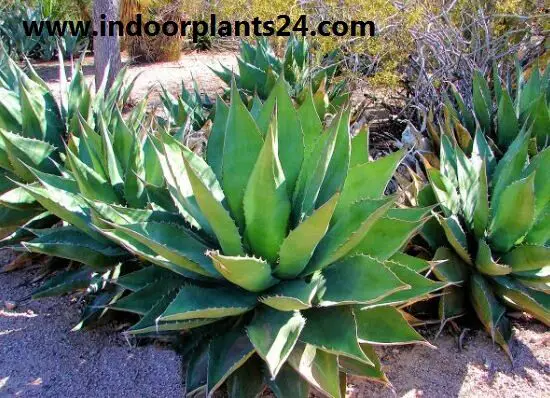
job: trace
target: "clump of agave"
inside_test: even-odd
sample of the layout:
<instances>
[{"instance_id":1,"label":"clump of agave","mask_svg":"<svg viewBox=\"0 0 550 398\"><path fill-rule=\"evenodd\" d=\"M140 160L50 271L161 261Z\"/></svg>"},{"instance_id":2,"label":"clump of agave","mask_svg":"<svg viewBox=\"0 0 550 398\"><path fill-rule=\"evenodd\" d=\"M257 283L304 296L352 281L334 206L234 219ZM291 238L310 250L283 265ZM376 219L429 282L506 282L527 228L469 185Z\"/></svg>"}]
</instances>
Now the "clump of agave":
<instances>
[{"instance_id":1,"label":"clump of agave","mask_svg":"<svg viewBox=\"0 0 550 398\"><path fill-rule=\"evenodd\" d=\"M212 70L229 86L233 77L240 91L250 96L257 95L262 101L267 98L281 75L288 84L291 96L301 103L305 100L310 85L313 89L315 102L319 113L322 118L327 111L333 112L347 102L349 98L345 81L334 84L334 78L338 64L333 60L334 56L329 56L330 64L325 67L315 67L310 61L308 41L304 38L299 38L291 36L286 45L284 58L278 57L266 38L259 38L255 45L242 40L238 65L239 72L235 75L232 70L220 64L222 71Z\"/></svg>"},{"instance_id":2,"label":"clump of agave","mask_svg":"<svg viewBox=\"0 0 550 398\"><path fill-rule=\"evenodd\" d=\"M510 145L522 130L531 128L534 145L541 148L548 144L547 140L550 121L550 67L546 67L545 71L541 73L538 64L533 66L529 75L517 64L515 73L516 79L508 78L505 84L496 71L493 73L492 90L487 80L480 72L475 72L472 84L472 106L468 106L459 92L453 87L451 91L452 100L446 100L443 109L443 119L436 126L433 113L428 114L427 129L436 153L440 146L442 136L445 135L467 153L471 151L475 134L479 131L485 135L487 141L495 153L500 156ZM424 156L433 166L438 167L438 160L430 152Z\"/></svg>"},{"instance_id":3,"label":"clump of agave","mask_svg":"<svg viewBox=\"0 0 550 398\"><path fill-rule=\"evenodd\" d=\"M16 182L36 183L36 177L29 171L28 166L45 173L60 174L59 166L62 161L66 136L68 131L77 131L78 116L94 124L94 115L101 114L109 120L115 106L124 106L134 83L125 83L125 70L118 75L111 90L107 95L103 84L95 97L85 82L83 73L79 62L72 72L71 82L67 82L62 61L60 60L61 101L59 106L51 90L28 62L26 73L2 50L0 64L0 224L7 237L0 242L0 246L16 243L29 235L28 229L46 227L55 223L57 218L48 213L39 203L17 186ZM11 234L17 227L21 227Z\"/></svg>"},{"instance_id":4,"label":"clump of agave","mask_svg":"<svg viewBox=\"0 0 550 398\"><path fill-rule=\"evenodd\" d=\"M131 213L135 218L139 214L146 219L150 214L154 218L157 212L144 209L150 201L149 194L154 196L156 185L163 183L159 165L149 138L140 134L145 116L143 108L137 106L127 120L122 119L120 112L116 107L109 125L99 113L96 120L98 132L80 116L78 120L78 127L69 138L65 154L65 168L62 176L42 172L29 166L28 169L38 183L27 185L20 184L20 188L37 200L44 208L64 221L64 226L45 229L32 229L29 233L33 235L33 239L21 243L23 250L71 260L68 270L55 276L34 293L33 297L38 298L61 294L76 290L86 290L93 295L76 329L83 327L103 316L107 310L106 306L115 302L125 290L108 282L138 266L136 260L124 249L101 234L94 225L92 211L90 205L91 201L101 200L122 212L129 211L129 206L137 209Z\"/></svg>"},{"instance_id":5,"label":"clump of agave","mask_svg":"<svg viewBox=\"0 0 550 398\"><path fill-rule=\"evenodd\" d=\"M506 307L527 312L545 324L550 326L550 277L548 271L550 264L550 186L547 172L550 165L550 148L546 148L531 158L527 157L532 130L522 130L512 142L499 162L481 131L475 135L471 155L467 156L459 146L453 145L447 136L442 136L440 169L428 168L430 187L421 193L420 201L424 204L439 203L441 211L436 214L436 221L430 220L423 229L423 235L435 251L434 259L440 263L432 269L439 279L457 285L448 288L440 301L440 316L444 321L464 314L470 305L492 338L508 352L508 342L511 336L511 326L506 314Z\"/></svg>"},{"instance_id":6,"label":"clump of agave","mask_svg":"<svg viewBox=\"0 0 550 398\"><path fill-rule=\"evenodd\" d=\"M107 277L130 294L110 300L105 308L134 312L142 317L128 332L139 335L182 332L187 362L187 395L204 390L209 396L225 385L230 396L256 395L268 385L277 397L306 396L311 386L328 396L342 397L347 373L386 382L372 345L417 343L425 341L408 325L401 307L441 289L446 284L426 279L418 273L430 265L399 251L426 221L431 208L396 209L394 197L384 196L385 187L402 158L402 151L369 163L365 133L349 139L349 111L340 112L326 129L318 116L310 90L302 106L295 108L282 77L266 101L252 113L248 111L233 83L230 107L219 100L204 160L163 130L141 138L137 158L136 146L117 145L117 131L102 134L102 145L89 137L71 141L67 154L70 171L62 178L35 171L41 187L22 186L53 213L64 219L77 234L68 234L64 250L73 250L79 261L101 266L96 277L116 267L118 273ZM54 228L25 244L29 249L39 251L57 245L61 239ZM142 262L131 264L106 239L136 255ZM61 277L55 284L62 292L68 286Z\"/></svg>"},{"instance_id":7,"label":"clump of agave","mask_svg":"<svg viewBox=\"0 0 550 398\"><path fill-rule=\"evenodd\" d=\"M1 49L0 54L0 198L0 224L3 236L26 222L32 227L48 225L52 220L32 197L16 185L14 181L31 183L35 180L26 165L51 173L58 173L57 166L61 160L60 154L66 130L63 115L48 87L29 64L27 76L5 52Z\"/></svg>"}]
</instances>

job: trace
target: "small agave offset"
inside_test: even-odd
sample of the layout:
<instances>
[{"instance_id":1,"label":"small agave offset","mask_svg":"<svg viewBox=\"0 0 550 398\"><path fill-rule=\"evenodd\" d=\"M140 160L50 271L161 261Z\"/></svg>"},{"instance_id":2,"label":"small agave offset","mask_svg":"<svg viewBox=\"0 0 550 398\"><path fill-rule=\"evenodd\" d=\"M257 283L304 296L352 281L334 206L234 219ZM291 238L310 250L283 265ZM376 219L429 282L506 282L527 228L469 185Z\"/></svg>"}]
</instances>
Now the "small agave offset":
<instances>
[{"instance_id":1,"label":"small agave offset","mask_svg":"<svg viewBox=\"0 0 550 398\"><path fill-rule=\"evenodd\" d=\"M327 111L334 112L348 101L349 97L345 79L335 84L334 79L338 66L333 53L328 56L330 64L324 67L314 67L310 61L309 46L306 39L293 36L287 41L284 58L278 57L266 38L259 39L255 45L245 41L241 42L240 56L238 58L239 75L234 75L233 71L221 64L221 71L212 69L215 74L219 77L229 86L233 79L242 93L264 100L269 96L279 77L283 76L289 86L289 93L299 103L303 103L307 95L309 88L312 88L314 101L322 118Z\"/></svg>"},{"instance_id":2,"label":"small agave offset","mask_svg":"<svg viewBox=\"0 0 550 398\"><path fill-rule=\"evenodd\" d=\"M440 316L444 321L464 314L470 304L487 331L509 354L508 343L511 336L511 326L506 314L506 307L526 312L547 325L550 325L550 182L548 175L550 164L550 147L529 158L529 145L533 130L521 130L498 163L483 133L478 132L475 137L470 158L457 146L453 146L447 136L442 137L440 170L428 168L430 186L420 194L422 204L439 203L441 210L436 216L436 220L430 220L423 229L422 233L435 252L434 260L440 263L432 269L439 279L457 285L447 288L440 301Z\"/></svg>"},{"instance_id":3,"label":"small agave offset","mask_svg":"<svg viewBox=\"0 0 550 398\"><path fill-rule=\"evenodd\" d=\"M428 219L432 207L407 209L395 207L396 198L383 193L404 153L400 152L369 162L366 132L351 139L349 132L349 110L338 113L326 129L322 124L310 89L302 106L295 107L282 77L264 103L249 112L234 84L229 108L219 98L204 160L165 131L153 132L134 141L140 145L117 146L117 131L102 134L103 144L93 144L96 150L90 151L84 142L98 140L91 135L68 150L68 171L63 178L36 172L42 187L22 186L45 207L73 226L63 227L81 231L80 238L48 240L47 233L25 244L31 251L56 246L56 255L76 258L86 247L86 257L104 261L101 270L118 269L108 281L127 292L114 297L103 308L132 312L142 317L128 332L139 336L181 332L187 367L186 389L188 397L201 390L210 396L224 385L230 396L258 395L267 385L278 397L306 397L311 386L330 398L344 396L346 374L386 382L372 345L425 343L424 339L409 325L403 307L445 287L447 283L429 280L418 273L429 268L429 263L399 252ZM48 287L66 292L63 276ZM127 258L128 253L135 254L141 263ZM132 173L120 165L133 163ZM122 152L125 147L139 150Z\"/></svg>"},{"instance_id":4,"label":"small agave offset","mask_svg":"<svg viewBox=\"0 0 550 398\"><path fill-rule=\"evenodd\" d=\"M182 82L180 94L175 98L165 87L161 86L162 91L160 97L167 119L167 124L175 129L180 129L184 127L189 119L192 121L192 126L195 131L199 131L206 123L210 117L210 113L214 106L214 104L210 99L207 94L201 92L196 81L193 79L193 90L191 91L186 89L184 83Z\"/></svg>"}]
</instances>

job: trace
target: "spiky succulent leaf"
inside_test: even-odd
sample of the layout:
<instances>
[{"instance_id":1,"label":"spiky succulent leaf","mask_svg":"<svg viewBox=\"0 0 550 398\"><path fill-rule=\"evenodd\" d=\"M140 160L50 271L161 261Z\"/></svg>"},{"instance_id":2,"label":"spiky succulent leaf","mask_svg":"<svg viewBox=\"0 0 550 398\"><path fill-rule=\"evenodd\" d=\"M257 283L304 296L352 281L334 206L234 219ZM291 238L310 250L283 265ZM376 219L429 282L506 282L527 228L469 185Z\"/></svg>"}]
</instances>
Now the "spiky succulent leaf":
<instances>
[{"instance_id":1,"label":"spiky succulent leaf","mask_svg":"<svg viewBox=\"0 0 550 398\"><path fill-rule=\"evenodd\" d=\"M364 343L377 344L406 344L419 343L428 344L424 338L409 325L400 310L390 306L384 306L371 308L362 310L358 307L354 311L357 324L357 331L359 340Z\"/></svg>"},{"instance_id":2,"label":"spiky succulent leaf","mask_svg":"<svg viewBox=\"0 0 550 398\"><path fill-rule=\"evenodd\" d=\"M339 199L339 194L336 194L322 206L314 211L310 216L303 221L293 230L288 235L282 243L279 253L279 263L273 272L277 277L285 279L295 277L302 272L311 258L316 247L328 230L329 224Z\"/></svg>"},{"instance_id":3,"label":"spiky succulent leaf","mask_svg":"<svg viewBox=\"0 0 550 398\"><path fill-rule=\"evenodd\" d=\"M277 260L280 247L287 233L291 208L291 203L288 193L287 185L293 183L285 174L278 155L278 138L279 130L277 122L277 116L275 116L270 127L246 188L244 198L245 236L254 252L272 262Z\"/></svg>"},{"instance_id":4,"label":"spiky succulent leaf","mask_svg":"<svg viewBox=\"0 0 550 398\"><path fill-rule=\"evenodd\" d=\"M324 286L325 292L320 303L323 306L328 306L346 304L367 304L374 303L398 291L410 289L410 286L404 283L393 273L380 262L370 257L363 255L357 255L343 260L334 264L323 272L325 280ZM364 289L365 284L372 283L373 285L371 289Z\"/></svg>"},{"instance_id":5,"label":"spiky succulent leaf","mask_svg":"<svg viewBox=\"0 0 550 398\"><path fill-rule=\"evenodd\" d=\"M341 397L339 385L338 364L338 360L336 355L327 352L312 345L299 343L296 348L289 357L288 362L292 368L313 386L325 394L330 397Z\"/></svg>"},{"instance_id":6,"label":"spiky succulent leaf","mask_svg":"<svg viewBox=\"0 0 550 398\"><path fill-rule=\"evenodd\" d=\"M220 318L228 316L232 316L247 312L253 308L257 298L253 295L231 288L221 288L215 289L188 285L183 286L174 300L167 308L159 319L167 321L176 320L182 320L198 318Z\"/></svg>"},{"instance_id":7,"label":"spiky succulent leaf","mask_svg":"<svg viewBox=\"0 0 550 398\"><path fill-rule=\"evenodd\" d=\"M207 390L208 396L211 396L224 382L230 375L247 361L254 354L254 347L248 338L245 332L236 329L222 334L213 338L209 346L208 353L208 363Z\"/></svg>"},{"instance_id":8,"label":"spiky succulent leaf","mask_svg":"<svg viewBox=\"0 0 550 398\"><path fill-rule=\"evenodd\" d=\"M72 260L85 264L97 271L103 271L116 264L126 257L126 252L119 247L108 242L101 242L96 240L84 233L73 227L63 227L61 228L53 228L46 231L40 231L40 235L36 238L27 242L22 243L23 247L29 251Z\"/></svg>"},{"instance_id":9,"label":"spiky succulent leaf","mask_svg":"<svg viewBox=\"0 0 550 398\"><path fill-rule=\"evenodd\" d=\"M254 168L255 163L263 145L263 138L254 120L244 105L234 84L231 91L231 105L229 111L226 127L222 163L222 186L227 197L227 200L233 216L239 225L244 225L244 221L243 200L245 191L249 178Z\"/></svg>"},{"instance_id":10,"label":"spiky succulent leaf","mask_svg":"<svg viewBox=\"0 0 550 398\"><path fill-rule=\"evenodd\" d=\"M74 291L87 288L89 286L93 272L88 268L83 268L81 269L62 272L51 278L38 289L34 291L32 297L36 299L39 298L54 296L66 294Z\"/></svg>"},{"instance_id":11,"label":"spiky succulent leaf","mask_svg":"<svg viewBox=\"0 0 550 398\"><path fill-rule=\"evenodd\" d=\"M246 290L253 292L261 292L278 283L278 280L271 275L271 266L264 260L253 257L249 257L243 256L239 257L235 256L227 256L221 255L217 252L209 252L208 254L211 259L216 269L225 279Z\"/></svg>"},{"instance_id":12,"label":"spiky succulent leaf","mask_svg":"<svg viewBox=\"0 0 550 398\"><path fill-rule=\"evenodd\" d=\"M491 223L489 237L492 245L497 251L504 252L510 250L516 241L527 234L533 222L535 208L534 173L524 179L516 181L503 190L502 194L499 199L493 206L493 218Z\"/></svg>"},{"instance_id":13,"label":"spiky succulent leaf","mask_svg":"<svg viewBox=\"0 0 550 398\"><path fill-rule=\"evenodd\" d=\"M261 302L280 311L290 311L306 309L312 307L314 299L322 283L322 278L318 277L312 277L312 280L308 282L302 279L297 279L280 283L265 292L260 299Z\"/></svg>"},{"instance_id":14,"label":"spiky succulent leaf","mask_svg":"<svg viewBox=\"0 0 550 398\"><path fill-rule=\"evenodd\" d=\"M470 283L470 291L471 299L475 312L485 328L492 338L508 352L508 342L511 336L511 327L509 322L505 315L505 307L497 301L489 286L483 277L478 274L473 274Z\"/></svg>"},{"instance_id":15,"label":"spiky succulent leaf","mask_svg":"<svg viewBox=\"0 0 550 398\"><path fill-rule=\"evenodd\" d=\"M278 149L278 155L286 181L287 181L286 188L291 195L294 186L299 174L304 154L304 135L301 124L286 87L286 83L283 77L281 76L274 87L264 104L257 121L260 130L264 136L269 134L270 129L274 128L273 123L277 128L275 137Z\"/></svg>"}]
</instances>

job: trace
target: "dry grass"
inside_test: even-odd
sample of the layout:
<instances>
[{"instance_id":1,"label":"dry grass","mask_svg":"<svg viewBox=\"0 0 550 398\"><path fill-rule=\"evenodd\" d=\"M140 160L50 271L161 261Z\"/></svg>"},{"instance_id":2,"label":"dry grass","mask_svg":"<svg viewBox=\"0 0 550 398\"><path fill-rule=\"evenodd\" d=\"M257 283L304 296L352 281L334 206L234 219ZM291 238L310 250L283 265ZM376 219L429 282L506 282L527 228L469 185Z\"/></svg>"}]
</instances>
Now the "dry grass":
<instances>
[{"instance_id":1,"label":"dry grass","mask_svg":"<svg viewBox=\"0 0 550 398\"><path fill-rule=\"evenodd\" d=\"M123 45L132 59L136 62L146 63L153 62L165 62L176 61L180 59L183 41L185 39L178 33L172 36L161 34L154 36L149 36L144 33L142 36L126 36L123 41ZM162 5L153 5L149 9L150 1L136 0L124 0L121 12L121 18L125 23L134 19L136 14L141 13L143 17L142 29L144 30L144 24L149 20L153 20L157 22L161 25L167 21L179 21L184 19L181 4L179 1Z\"/></svg>"}]
</instances>

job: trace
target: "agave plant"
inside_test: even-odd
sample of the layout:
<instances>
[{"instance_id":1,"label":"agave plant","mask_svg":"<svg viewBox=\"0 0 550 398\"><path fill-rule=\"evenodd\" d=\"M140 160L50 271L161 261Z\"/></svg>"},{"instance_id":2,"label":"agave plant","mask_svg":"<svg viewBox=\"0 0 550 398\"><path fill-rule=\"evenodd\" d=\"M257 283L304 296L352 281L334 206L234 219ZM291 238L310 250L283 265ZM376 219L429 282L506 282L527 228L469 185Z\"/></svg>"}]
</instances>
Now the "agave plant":
<instances>
[{"instance_id":1,"label":"agave plant","mask_svg":"<svg viewBox=\"0 0 550 398\"><path fill-rule=\"evenodd\" d=\"M318 111L322 118L327 111L334 111L347 102L349 98L345 80L333 85L333 79L337 69L337 63L331 61L333 57L329 57L331 64L326 67L315 67L311 64L309 56L309 48L307 40L291 36L287 42L284 59L279 58L265 38L258 39L256 46L245 41L241 42L240 56L238 60L239 74L235 76L229 68L221 65L222 71L212 69L216 75L229 85L234 77L237 85L242 92L250 96L257 94L261 100L265 100L282 74L288 83L291 96L300 103L304 101L307 91L311 85L313 89Z\"/></svg>"},{"instance_id":2,"label":"agave plant","mask_svg":"<svg viewBox=\"0 0 550 398\"><path fill-rule=\"evenodd\" d=\"M183 82L181 86L181 92L176 99L172 94L161 85L162 91L160 97L165 113L168 119L167 124L176 129L185 125L190 118L193 128L196 132L202 129L210 117L210 113L213 108L213 103L206 93L202 95L197 83L193 78L193 92L186 89Z\"/></svg>"},{"instance_id":3,"label":"agave plant","mask_svg":"<svg viewBox=\"0 0 550 398\"><path fill-rule=\"evenodd\" d=\"M116 277L114 282L131 293L111 303L108 308L135 313L142 317L128 332L137 335L183 332L183 346L187 353L187 395L204 390L210 395L225 385L230 396L256 395L268 384L277 396L307 396L310 385L327 396L342 397L342 382L348 373L386 382L372 346L378 344L401 344L425 342L408 324L400 307L428 296L446 285L419 275L429 264L399 251L426 221L431 208L401 209L394 206L395 198L384 196L385 187L402 158L402 151L369 163L365 134L349 139L349 111L342 111L325 130L316 110L311 91L302 106L295 108L282 77L265 103L253 115L246 107L233 83L230 108L218 99L215 119L208 143L205 161L164 130L143 138L142 152L155 150L157 157L138 155L143 161L133 161L135 154L116 144L118 133L103 135L103 156L93 156L86 143L93 140L83 138L70 146L67 155L74 180L70 182L36 171L41 187L22 186L42 204L84 234L67 236L67 250L73 250L82 262L106 265L91 258L103 259L112 246L91 246L108 238L144 261L142 269ZM44 252L41 247L58 244L62 238L45 234L25 244L29 249ZM129 164L144 165L122 173L120 159L130 159ZM134 188L141 182L144 190Z\"/></svg>"},{"instance_id":4,"label":"agave plant","mask_svg":"<svg viewBox=\"0 0 550 398\"><path fill-rule=\"evenodd\" d=\"M62 37L55 34L51 34L47 29L43 29L40 35L27 35L21 21L36 21L39 23L45 21L52 20L52 15L45 15L49 13L43 7L39 7L21 2L11 2L15 4L3 5L0 8L0 40L5 46L10 54L22 58L39 58L46 61L52 60L59 52L58 42L62 44L63 50L60 54L72 57L74 51L68 53L69 46L74 50L82 50L83 38L79 36L70 36Z\"/></svg>"},{"instance_id":5,"label":"agave plant","mask_svg":"<svg viewBox=\"0 0 550 398\"><path fill-rule=\"evenodd\" d=\"M0 101L0 224L4 235L22 224L30 222L30 227L35 227L51 221L39 204L13 182L18 181L33 182L34 178L25 165L29 165L45 172L57 173L57 166L61 160L59 148L63 148L63 138L66 132L62 114L51 92L29 64L28 76L8 56L4 50L0 52Z\"/></svg>"},{"instance_id":6,"label":"agave plant","mask_svg":"<svg viewBox=\"0 0 550 398\"><path fill-rule=\"evenodd\" d=\"M38 21L42 20L42 14L39 8L28 7L22 4L15 4L8 6L3 6L0 10L0 38L7 48L9 53L14 53L18 56L26 56L37 55L39 51L42 38L39 36L27 36L21 23L22 20L31 21L35 20Z\"/></svg>"},{"instance_id":7,"label":"agave plant","mask_svg":"<svg viewBox=\"0 0 550 398\"><path fill-rule=\"evenodd\" d=\"M440 169L428 168L430 186L420 194L423 205L439 202L441 210L423 229L423 235L435 251L434 259L440 263L434 269L435 275L441 280L458 285L448 288L440 303L440 316L444 321L464 314L471 305L486 330L491 334L492 338L508 352L508 342L511 336L511 326L506 314L506 307L527 312L545 324L550 326L550 288L548 270L550 263L550 202L550 187L547 171L550 166L550 147L528 160L528 153L531 130L523 130L512 142L499 162L483 134L479 131L475 136L471 157L467 156L459 146L453 145L446 135L442 137Z\"/></svg>"},{"instance_id":8,"label":"agave plant","mask_svg":"<svg viewBox=\"0 0 550 398\"><path fill-rule=\"evenodd\" d=\"M107 310L106 306L115 302L125 290L113 285L109 281L137 267L136 262L128 252L99 233L93 223L90 202L99 198L125 212L129 206L143 209L148 202L146 184L162 181L154 153L148 138L141 139L139 134L145 116L143 108L137 107L127 120L122 119L119 109L115 110L109 126L99 113L97 121L99 134L80 116L78 124L79 128L68 140L65 156L65 168L62 176L45 173L29 166L28 169L39 183L19 186L45 208L65 222L63 226L44 229L32 229L33 239L20 243L23 250L57 257L81 264L76 267L72 264L68 270L52 278L33 294L34 299L62 294L75 290L86 289L92 296L90 305L86 308L76 329L86 326L104 315ZM133 210L132 216L140 214L145 220L149 216L159 220L158 212L143 210ZM167 222L171 218L160 218Z\"/></svg>"},{"instance_id":9,"label":"agave plant","mask_svg":"<svg viewBox=\"0 0 550 398\"><path fill-rule=\"evenodd\" d=\"M441 136L446 135L467 154L472 151L473 139L477 131L481 131L495 152L500 153L505 152L522 130L531 127L533 138L539 147L547 146L548 128L550 121L550 67L546 67L545 73L541 73L537 64L532 68L530 76L526 78L526 73L517 63L516 71L517 78L514 82L510 78L505 85L495 70L493 77L493 90L490 89L487 79L479 72L474 73L471 109L456 88L452 88L452 95L454 102L447 100L444 109L444 122L439 123L439 129L433 124L434 116L430 113L427 125L428 131L436 148L440 146Z\"/></svg>"},{"instance_id":10,"label":"agave plant","mask_svg":"<svg viewBox=\"0 0 550 398\"><path fill-rule=\"evenodd\" d=\"M7 237L0 242L0 247L13 244L30 235L28 229L46 227L56 222L57 218L44 211L43 207L16 184L16 182L36 183L36 177L28 170L29 166L39 171L52 174L61 174L60 166L64 152L65 140L68 131L78 132L78 115L93 124L96 115L100 114L110 120L114 107L125 105L134 82L125 83L125 70L117 76L111 91L105 96L105 85L101 86L95 96L85 82L83 73L79 61L72 72L72 81L68 83L64 73L63 63L60 58L61 101L59 106L48 86L28 63L26 73L2 51L0 63L0 224Z\"/></svg>"}]
</instances>

